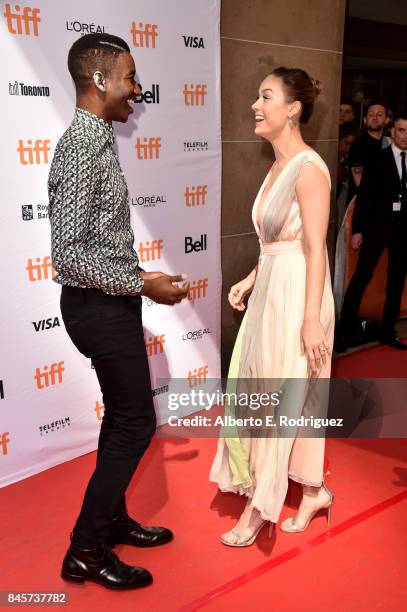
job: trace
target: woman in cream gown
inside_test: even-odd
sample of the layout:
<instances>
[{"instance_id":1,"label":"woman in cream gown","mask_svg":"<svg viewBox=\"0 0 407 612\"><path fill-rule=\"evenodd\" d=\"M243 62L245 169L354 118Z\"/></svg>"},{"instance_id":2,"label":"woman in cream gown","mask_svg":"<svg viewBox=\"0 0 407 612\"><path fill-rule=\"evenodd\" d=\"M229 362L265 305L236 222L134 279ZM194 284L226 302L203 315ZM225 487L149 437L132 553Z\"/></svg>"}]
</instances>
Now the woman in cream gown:
<instances>
[{"instance_id":1,"label":"woman in cream gown","mask_svg":"<svg viewBox=\"0 0 407 612\"><path fill-rule=\"evenodd\" d=\"M245 279L231 288L229 298L230 305L240 311L245 310L244 297L251 294L233 351L228 379L284 380L295 379L305 381L315 378L329 378L334 327L334 306L325 240L329 216L330 178L326 164L316 152L305 144L301 136L300 123L307 123L321 86L301 70L278 68L261 83L258 99L253 105L256 123L255 133L269 140L273 146L276 159L262 185L253 206L252 220L260 242L260 255L258 265ZM289 477L303 485L303 498L296 516L286 520L280 527L285 531L303 531L318 510L332 507L333 495L323 482L324 442L322 437L268 437L220 438L210 477L222 491L235 492L248 497L247 504L235 528L221 536L222 543L232 546L246 546L252 543L266 521L277 523L286 495ZM297 395L297 405L289 409L299 416L304 413L307 393Z\"/></svg>"}]
</instances>

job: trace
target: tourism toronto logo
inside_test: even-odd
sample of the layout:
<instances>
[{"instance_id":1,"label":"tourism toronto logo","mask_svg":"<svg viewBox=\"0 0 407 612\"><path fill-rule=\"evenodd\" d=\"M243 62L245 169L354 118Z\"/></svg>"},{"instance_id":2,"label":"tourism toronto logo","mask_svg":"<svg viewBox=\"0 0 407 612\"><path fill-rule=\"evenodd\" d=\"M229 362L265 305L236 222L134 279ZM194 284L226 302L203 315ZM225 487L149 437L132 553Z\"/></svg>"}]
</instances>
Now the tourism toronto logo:
<instances>
[{"instance_id":1,"label":"tourism toronto logo","mask_svg":"<svg viewBox=\"0 0 407 612\"><path fill-rule=\"evenodd\" d=\"M21 82L20 83L16 79L14 83L9 83L9 95L15 96L36 97L50 97L50 91L49 87L45 86L27 85Z\"/></svg>"}]
</instances>

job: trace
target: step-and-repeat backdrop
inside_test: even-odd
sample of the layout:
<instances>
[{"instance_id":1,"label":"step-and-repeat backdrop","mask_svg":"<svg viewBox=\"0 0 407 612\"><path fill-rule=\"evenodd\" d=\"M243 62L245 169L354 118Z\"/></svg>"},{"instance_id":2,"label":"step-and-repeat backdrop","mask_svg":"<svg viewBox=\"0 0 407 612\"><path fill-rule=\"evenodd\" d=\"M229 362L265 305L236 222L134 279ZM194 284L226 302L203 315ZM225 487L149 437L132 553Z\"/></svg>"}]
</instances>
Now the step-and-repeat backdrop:
<instances>
[{"instance_id":1,"label":"step-and-repeat backdrop","mask_svg":"<svg viewBox=\"0 0 407 612\"><path fill-rule=\"evenodd\" d=\"M188 274L191 284L188 299L172 308L143 299L145 339L150 362L153 390L160 419L168 388L160 379L186 379L192 386L220 376L220 194L221 184L219 0L96 0L61 2L51 0L0 2L2 132L0 253L1 271L0 436L0 487L95 449L104 408L97 379L89 361L78 353L65 333L59 309L60 286L53 282L46 180L56 143L72 119L75 102L74 90L67 68L68 49L81 34L104 31L124 38L131 48L143 94L127 124L115 124L117 150L129 185L131 215L136 247L144 269Z\"/></svg>"}]
</instances>

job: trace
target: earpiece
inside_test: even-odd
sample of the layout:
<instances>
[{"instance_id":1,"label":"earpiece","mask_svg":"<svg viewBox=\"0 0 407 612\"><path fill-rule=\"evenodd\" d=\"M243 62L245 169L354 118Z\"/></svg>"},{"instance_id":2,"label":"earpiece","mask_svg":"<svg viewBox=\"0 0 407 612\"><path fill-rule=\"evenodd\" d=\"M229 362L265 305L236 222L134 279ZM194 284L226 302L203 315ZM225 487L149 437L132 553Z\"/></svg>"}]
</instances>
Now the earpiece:
<instances>
[{"instance_id":1,"label":"earpiece","mask_svg":"<svg viewBox=\"0 0 407 612\"><path fill-rule=\"evenodd\" d=\"M96 86L99 89L104 92L106 90L105 87L105 80L104 76L100 71L96 71L93 75L93 80Z\"/></svg>"}]
</instances>

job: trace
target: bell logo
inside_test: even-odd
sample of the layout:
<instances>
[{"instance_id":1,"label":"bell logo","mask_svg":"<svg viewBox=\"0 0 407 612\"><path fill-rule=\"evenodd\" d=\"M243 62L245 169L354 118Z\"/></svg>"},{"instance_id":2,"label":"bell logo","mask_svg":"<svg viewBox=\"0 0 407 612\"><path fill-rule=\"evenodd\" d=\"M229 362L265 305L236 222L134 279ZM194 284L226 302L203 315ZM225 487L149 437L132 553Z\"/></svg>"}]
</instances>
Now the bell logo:
<instances>
[{"instance_id":1,"label":"bell logo","mask_svg":"<svg viewBox=\"0 0 407 612\"><path fill-rule=\"evenodd\" d=\"M184 197L185 195L185 202L187 207L192 207L206 204L207 189L207 185L195 185L197 186L186 187Z\"/></svg>"},{"instance_id":2,"label":"bell logo","mask_svg":"<svg viewBox=\"0 0 407 612\"><path fill-rule=\"evenodd\" d=\"M43 366L43 370L41 372L40 368L36 368L34 379L36 380L37 388L40 390L63 382L64 362L60 361L52 364L50 366L46 365Z\"/></svg>"},{"instance_id":3,"label":"bell logo","mask_svg":"<svg viewBox=\"0 0 407 612\"><path fill-rule=\"evenodd\" d=\"M33 259L28 259L26 270L28 271L29 281L32 282L40 281L46 279L52 278L55 272L52 265L51 259L48 255L42 258L38 257L35 260L36 263L33 263Z\"/></svg>"},{"instance_id":4,"label":"bell logo","mask_svg":"<svg viewBox=\"0 0 407 612\"><path fill-rule=\"evenodd\" d=\"M103 418L105 408L104 404L100 404L99 401L96 401L95 408L94 408L96 415L98 421L101 421Z\"/></svg>"},{"instance_id":5,"label":"bell logo","mask_svg":"<svg viewBox=\"0 0 407 612\"><path fill-rule=\"evenodd\" d=\"M187 377L189 385L190 388L196 386L198 383L205 382L207 377L208 371L208 365L207 365L197 368L196 368L192 371L190 370Z\"/></svg>"},{"instance_id":6,"label":"bell logo","mask_svg":"<svg viewBox=\"0 0 407 612\"><path fill-rule=\"evenodd\" d=\"M188 87L185 83L183 92L184 96L184 102L185 106L205 106L205 97L207 94L207 84L192 84Z\"/></svg>"},{"instance_id":7,"label":"bell logo","mask_svg":"<svg viewBox=\"0 0 407 612\"><path fill-rule=\"evenodd\" d=\"M161 253L163 249L163 240L152 240L150 245L150 241L140 242L138 251L139 251L140 262L152 261L156 260L161 259Z\"/></svg>"},{"instance_id":8,"label":"bell logo","mask_svg":"<svg viewBox=\"0 0 407 612\"><path fill-rule=\"evenodd\" d=\"M40 9L27 6L24 7L21 14L21 9L19 5L15 5L13 13L10 3L5 5L5 10L4 17L6 18L8 30L11 34L24 35L28 36L32 35L38 37L39 34L38 29L38 25L41 20L39 16L40 12ZM24 26L24 33L23 30L23 24Z\"/></svg>"},{"instance_id":9,"label":"bell logo","mask_svg":"<svg viewBox=\"0 0 407 612\"><path fill-rule=\"evenodd\" d=\"M200 299L201 298L206 297L206 291L208 287L208 278L203 278L205 279L200 279L196 281L193 281L190 287L188 294L188 300Z\"/></svg>"},{"instance_id":10,"label":"bell logo","mask_svg":"<svg viewBox=\"0 0 407 612\"><path fill-rule=\"evenodd\" d=\"M10 441L9 432L5 432L0 435L0 445L2 449L2 453L3 455L7 455L8 453L8 445Z\"/></svg>"},{"instance_id":11,"label":"bell logo","mask_svg":"<svg viewBox=\"0 0 407 612\"><path fill-rule=\"evenodd\" d=\"M159 159L159 153L161 146L161 138L153 137L146 138L146 136L142 139L138 137L136 141L135 147L137 155L138 160L154 159Z\"/></svg>"},{"instance_id":12,"label":"bell logo","mask_svg":"<svg viewBox=\"0 0 407 612\"><path fill-rule=\"evenodd\" d=\"M25 165L42 164L40 163L49 164L48 154L51 150L49 146L50 142L48 139L44 140L39 139L35 141L34 146L31 139L27 140L27 146L24 145L24 141L20 139L19 142L19 146L17 147L17 151L20 157L20 164Z\"/></svg>"},{"instance_id":13,"label":"bell logo","mask_svg":"<svg viewBox=\"0 0 407 612\"><path fill-rule=\"evenodd\" d=\"M133 46L140 48L156 48L156 39L158 35L158 26L155 24L147 24L132 22L132 26L130 32L133 38Z\"/></svg>"},{"instance_id":14,"label":"bell logo","mask_svg":"<svg viewBox=\"0 0 407 612\"><path fill-rule=\"evenodd\" d=\"M163 353L164 349L165 338L165 334L162 335L149 337L145 342L146 347L147 351L147 355L150 357L158 354Z\"/></svg>"}]
</instances>

